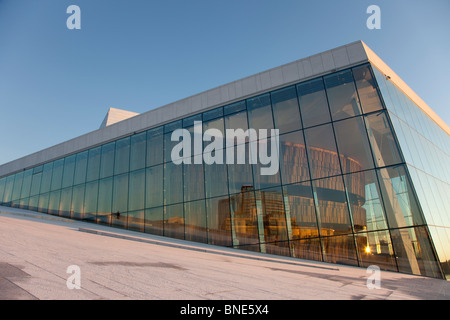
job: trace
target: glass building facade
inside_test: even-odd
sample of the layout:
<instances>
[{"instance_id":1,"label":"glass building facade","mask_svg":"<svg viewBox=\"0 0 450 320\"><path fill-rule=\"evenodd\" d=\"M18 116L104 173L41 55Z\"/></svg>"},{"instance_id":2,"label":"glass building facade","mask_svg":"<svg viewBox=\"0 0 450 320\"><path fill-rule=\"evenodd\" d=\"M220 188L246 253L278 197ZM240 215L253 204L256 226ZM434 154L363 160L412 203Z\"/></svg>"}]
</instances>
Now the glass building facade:
<instances>
[{"instance_id":1,"label":"glass building facade","mask_svg":"<svg viewBox=\"0 0 450 320\"><path fill-rule=\"evenodd\" d=\"M450 188L449 137L404 94L370 63L364 63L254 96L143 131L100 145L0 178L0 201L2 205L26 209L95 223L197 242L298 258L365 267L377 264L381 269L438 278L444 278L449 269L450 217L448 213ZM171 159L171 151L177 143L170 139L174 129L184 128L194 134L194 121L202 121L203 132L209 129L279 129L279 171L274 175L260 175L261 164L194 163L174 164ZM267 136L257 140L258 148L271 142ZM251 157L251 148L246 148L246 158ZM223 143L221 152L226 153L227 146ZM191 157L197 156L198 150L192 150ZM248 147L248 139L243 142Z\"/></svg>"}]
</instances>

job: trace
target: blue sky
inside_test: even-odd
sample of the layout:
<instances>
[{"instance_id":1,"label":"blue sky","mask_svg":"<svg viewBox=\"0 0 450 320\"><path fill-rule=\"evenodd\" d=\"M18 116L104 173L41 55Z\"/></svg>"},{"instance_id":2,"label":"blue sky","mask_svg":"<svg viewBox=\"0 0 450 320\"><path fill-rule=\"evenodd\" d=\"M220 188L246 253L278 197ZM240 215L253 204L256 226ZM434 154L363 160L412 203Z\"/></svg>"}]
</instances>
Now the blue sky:
<instances>
[{"instance_id":1,"label":"blue sky","mask_svg":"<svg viewBox=\"0 0 450 320\"><path fill-rule=\"evenodd\" d=\"M407 0L342 0L338 1L262 0L169 0L161 1L139 0L0 0L0 164L13 160L97 129L110 106L140 113L223 84L317 53L358 40L363 40L448 124L450 124L450 80L450 61L448 57L450 50L450 0L415 1ZM72 3L81 8L81 30L70 30L66 28L67 8ZM381 30L369 30L366 26L367 6L377 4L381 10Z\"/></svg>"}]
</instances>

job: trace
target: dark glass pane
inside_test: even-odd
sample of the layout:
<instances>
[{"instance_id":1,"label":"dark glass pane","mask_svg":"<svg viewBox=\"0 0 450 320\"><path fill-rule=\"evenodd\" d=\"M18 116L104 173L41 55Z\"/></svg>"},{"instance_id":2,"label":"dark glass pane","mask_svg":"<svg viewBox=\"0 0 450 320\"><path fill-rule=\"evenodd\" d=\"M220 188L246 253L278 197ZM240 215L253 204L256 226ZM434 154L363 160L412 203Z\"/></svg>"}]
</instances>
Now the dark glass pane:
<instances>
[{"instance_id":1,"label":"dark glass pane","mask_svg":"<svg viewBox=\"0 0 450 320\"><path fill-rule=\"evenodd\" d=\"M112 142L102 146L101 161L100 174L100 178L103 178L108 177L113 175L114 165L115 143L116 142Z\"/></svg>"},{"instance_id":2,"label":"dark glass pane","mask_svg":"<svg viewBox=\"0 0 450 320\"><path fill-rule=\"evenodd\" d=\"M319 238L305 238L307 239L290 241L292 256L296 258L303 259L321 261L323 261L322 256L321 244Z\"/></svg>"},{"instance_id":3,"label":"dark glass pane","mask_svg":"<svg viewBox=\"0 0 450 320\"><path fill-rule=\"evenodd\" d=\"M240 101L224 107L224 115L228 115L234 113L245 110L246 109L246 105L245 101Z\"/></svg>"},{"instance_id":4,"label":"dark glass pane","mask_svg":"<svg viewBox=\"0 0 450 320\"><path fill-rule=\"evenodd\" d=\"M70 219L71 213L72 193L72 187L70 187L61 190L59 213L60 216L69 217Z\"/></svg>"},{"instance_id":5,"label":"dark glass pane","mask_svg":"<svg viewBox=\"0 0 450 320\"><path fill-rule=\"evenodd\" d=\"M227 180L228 182L227 173L227 168L226 164L220 164L212 163L214 164L204 166L205 172L204 171L205 179L205 192L207 198L212 197L226 195L228 194L228 189Z\"/></svg>"},{"instance_id":6,"label":"dark glass pane","mask_svg":"<svg viewBox=\"0 0 450 320\"><path fill-rule=\"evenodd\" d=\"M145 215L145 211L143 210L140 210L136 211L128 212L127 217L127 228L130 230L138 231L143 232L144 230Z\"/></svg>"},{"instance_id":7,"label":"dark glass pane","mask_svg":"<svg viewBox=\"0 0 450 320\"><path fill-rule=\"evenodd\" d=\"M352 69L362 109L363 109L364 113L367 113L379 110L383 108L381 103L374 79L370 70L369 64L363 66L357 67Z\"/></svg>"},{"instance_id":8,"label":"dark glass pane","mask_svg":"<svg viewBox=\"0 0 450 320\"><path fill-rule=\"evenodd\" d=\"M440 278L441 277L437 262L436 262L430 240L426 231L425 227L419 227L415 228L408 228L391 230L391 235L394 248L397 258L399 272L407 273L424 276Z\"/></svg>"},{"instance_id":9,"label":"dark glass pane","mask_svg":"<svg viewBox=\"0 0 450 320\"><path fill-rule=\"evenodd\" d=\"M318 178L341 174L340 164L335 142L333 130L331 124L324 125L304 130L305 137L311 174L313 179Z\"/></svg>"},{"instance_id":10,"label":"dark glass pane","mask_svg":"<svg viewBox=\"0 0 450 320\"><path fill-rule=\"evenodd\" d=\"M85 152L78 153L76 157L76 162L74 180L74 185L81 184L79 183L84 183L86 180L87 163L88 157L88 151L83 151Z\"/></svg>"},{"instance_id":11,"label":"dark glass pane","mask_svg":"<svg viewBox=\"0 0 450 320\"><path fill-rule=\"evenodd\" d=\"M331 121L329 108L322 78L319 78L300 84L297 86L299 101L301 112L301 116L303 123L303 127L308 127L326 123Z\"/></svg>"},{"instance_id":12,"label":"dark glass pane","mask_svg":"<svg viewBox=\"0 0 450 320\"><path fill-rule=\"evenodd\" d=\"M391 167L377 170L381 191L386 210L388 223L390 228L396 228L415 225L420 225L424 224L410 181L406 174L405 168L402 166Z\"/></svg>"},{"instance_id":13,"label":"dark glass pane","mask_svg":"<svg viewBox=\"0 0 450 320\"><path fill-rule=\"evenodd\" d=\"M48 213L54 215L59 215L60 196L60 190L55 191L51 192L50 192L48 209Z\"/></svg>"},{"instance_id":14,"label":"dark glass pane","mask_svg":"<svg viewBox=\"0 0 450 320\"><path fill-rule=\"evenodd\" d=\"M21 191L21 198L27 198L30 196L30 192L32 180L32 169L31 169L24 171L24 176ZM0 204L2 201L2 194L0 191ZM6 183L6 179L4 177L4 183Z\"/></svg>"},{"instance_id":15,"label":"dark glass pane","mask_svg":"<svg viewBox=\"0 0 450 320\"><path fill-rule=\"evenodd\" d=\"M224 108L220 107L218 108L204 112L203 115L203 121L208 121L217 118L223 117L223 109Z\"/></svg>"},{"instance_id":16,"label":"dark glass pane","mask_svg":"<svg viewBox=\"0 0 450 320\"><path fill-rule=\"evenodd\" d=\"M144 168L146 165L146 152L147 136L147 132L142 132L131 137L130 161L130 171L132 171Z\"/></svg>"},{"instance_id":17,"label":"dark glass pane","mask_svg":"<svg viewBox=\"0 0 450 320\"><path fill-rule=\"evenodd\" d=\"M100 179L99 178L100 170L101 148L102 147L97 147L89 150L88 160L87 173L87 181L91 181Z\"/></svg>"},{"instance_id":18,"label":"dark glass pane","mask_svg":"<svg viewBox=\"0 0 450 320\"><path fill-rule=\"evenodd\" d=\"M354 240L352 235L350 233L349 235L329 237L322 238L323 257L325 262L350 265L358 265Z\"/></svg>"},{"instance_id":19,"label":"dark glass pane","mask_svg":"<svg viewBox=\"0 0 450 320\"><path fill-rule=\"evenodd\" d=\"M267 94L252 98L247 100L247 107L248 111L249 127L258 131L260 129L272 129L274 128L273 121L271 103L269 94ZM267 135L270 136L270 130Z\"/></svg>"},{"instance_id":20,"label":"dark glass pane","mask_svg":"<svg viewBox=\"0 0 450 320\"><path fill-rule=\"evenodd\" d=\"M133 211L140 210L144 209L145 205L145 193L146 177L146 173L145 169L134 171L130 173L129 189L128 202L128 211Z\"/></svg>"},{"instance_id":21,"label":"dark glass pane","mask_svg":"<svg viewBox=\"0 0 450 320\"><path fill-rule=\"evenodd\" d=\"M53 167L53 162L51 162L46 164L45 164L43 168L43 173L41 183L41 189L40 191L41 193L45 193L50 191L52 175Z\"/></svg>"},{"instance_id":22,"label":"dark glass pane","mask_svg":"<svg viewBox=\"0 0 450 320\"><path fill-rule=\"evenodd\" d=\"M183 164L183 172L184 178L183 176L184 190L184 202L201 199L205 198L204 181L204 173L203 164L193 164L193 158L191 164Z\"/></svg>"},{"instance_id":23,"label":"dark glass pane","mask_svg":"<svg viewBox=\"0 0 450 320\"><path fill-rule=\"evenodd\" d=\"M376 165L379 167L387 166L400 163L402 162L400 154L385 113L381 111L380 113L369 115L365 117L365 120L369 138Z\"/></svg>"},{"instance_id":24,"label":"dark glass pane","mask_svg":"<svg viewBox=\"0 0 450 320\"><path fill-rule=\"evenodd\" d=\"M224 196L226 197L221 197L206 199L206 206L208 229L208 243L213 245L232 246L231 230L230 205L228 196Z\"/></svg>"},{"instance_id":25,"label":"dark glass pane","mask_svg":"<svg viewBox=\"0 0 450 320\"><path fill-rule=\"evenodd\" d=\"M252 164L255 189L259 189L277 186L281 184L279 157L279 140L275 135L266 139L261 139L257 141L248 143L250 144L254 143L257 147L257 154L250 153L251 157L255 160L256 164ZM254 151L250 147L250 152L256 152L256 148Z\"/></svg>"},{"instance_id":26,"label":"dark glass pane","mask_svg":"<svg viewBox=\"0 0 450 320\"><path fill-rule=\"evenodd\" d=\"M113 178L112 177L104 179L99 181L98 204L97 214L97 218L98 222L109 225L111 220L112 210L112 198Z\"/></svg>"},{"instance_id":27,"label":"dark glass pane","mask_svg":"<svg viewBox=\"0 0 450 320\"><path fill-rule=\"evenodd\" d=\"M175 130L181 128L182 128L182 120L177 120L179 121L175 121L168 124L164 125L164 134L170 133Z\"/></svg>"},{"instance_id":28,"label":"dark glass pane","mask_svg":"<svg viewBox=\"0 0 450 320\"><path fill-rule=\"evenodd\" d=\"M369 170L371 171L360 172L344 176L344 181L350 205L352 217L355 232L378 230L387 228L387 225L381 197L381 193L376 174L374 170Z\"/></svg>"},{"instance_id":29,"label":"dark glass pane","mask_svg":"<svg viewBox=\"0 0 450 320\"><path fill-rule=\"evenodd\" d=\"M351 71L347 70L324 77L328 99L333 120L337 120L361 114L357 95Z\"/></svg>"},{"instance_id":30,"label":"dark glass pane","mask_svg":"<svg viewBox=\"0 0 450 320\"><path fill-rule=\"evenodd\" d=\"M185 128L189 127L194 126L194 122L197 121L202 121L202 114L198 114L185 118L182 120L183 128Z\"/></svg>"},{"instance_id":31,"label":"dark glass pane","mask_svg":"<svg viewBox=\"0 0 450 320\"><path fill-rule=\"evenodd\" d=\"M185 228L185 239L191 241L207 243L206 215L205 200L200 200L198 201L185 202L184 206Z\"/></svg>"},{"instance_id":32,"label":"dark glass pane","mask_svg":"<svg viewBox=\"0 0 450 320\"><path fill-rule=\"evenodd\" d=\"M254 189L253 179L252 172L252 167L249 162L248 144L242 144L234 148L234 160L230 163L228 158L227 161L229 190L229 194L239 193L246 190L250 189ZM240 148L246 149L248 151L244 151L245 155L244 162L243 164L237 164L237 156L238 154L242 155L243 153Z\"/></svg>"},{"instance_id":33,"label":"dark glass pane","mask_svg":"<svg viewBox=\"0 0 450 320\"><path fill-rule=\"evenodd\" d=\"M288 239L286 216L284 208L283 196L281 191L281 187L277 188L271 188L255 192L257 205L261 205L260 209L263 215L264 235L264 242L268 243L270 242L287 241ZM282 252L272 252L267 253L280 254ZM276 247L271 249L276 251Z\"/></svg>"},{"instance_id":34,"label":"dark glass pane","mask_svg":"<svg viewBox=\"0 0 450 320\"><path fill-rule=\"evenodd\" d=\"M71 210L71 217L77 219L84 219L84 206L85 190L85 186L84 184L80 184L73 187L73 192Z\"/></svg>"},{"instance_id":35,"label":"dark glass pane","mask_svg":"<svg viewBox=\"0 0 450 320\"><path fill-rule=\"evenodd\" d=\"M271 97L273 109L273 113L275 125L275 128L279 129L280 134L301 129L301 122L297 96L296 90L294 86L286 88L271 93Z\"/></svg>"},{"instance_id":36,"label":"dark glass pane","mask_svg":"<svg viewBox=\"0 0 450 320\"><path fill-rule=\"evenodd\" d=\"M341 164L343 173L348 173L374 168L373 158L371 152L370 147L365 128L365 126L361 117L357 117L333 123L335 131L337 144L340 155Z\"/></svg>"},{"instance_id":37,"label":"dark glass pane","mask_svg":"<svg viewBox=\"0 0 450 320\"><path fill-rule=\"evenodd\" d=\"M334 177L323 179L313 181L313 189L316 199L316 207L320 230L322 236L327 236L336 235L342 233L351 233L352 229L350 217L348 210L346 195L341 175Z\"/></svg>"},{"instance_id":38,"label":"dark glass pane","mask_svg":"<svg viewBox=\"0 0 450 320\"><path fill-rule=\"evenodd\" d=\"M146 169L146 202L145 207L148 208L162 206L163 204L163 165L160 165L152 167Z\"/></svg>"},{"instance_id":39,"label":"dark glass pane","mask_svg":"<svg viewBox=\"0 0 450 320\"><path fill-rule=\"evenodd\" d=\"M302 130L286 134L279 136L280 144L280 157L281 177L284 184L294 183L311 179L310 178L305 144Z\"/></svg>"},{"instance_id":40,"label":"dark glass pane","mask_svg":"<svg viewBox=\"0 0 450 320\"><path fill-rule=\"evenodd\" d=\"M262 220L261 211L258 215L256 204L255 194L251 187L248 192L244 187L243 192L230 196L230 210L232 229L233 246L238 246L259 243L261 239L258 232L258 227L260 221L262 226Z\"/></svg>"},{"instance_id":41,"label":"dark glass pane","mask_svg":"<svg viewBox=\"0 0 450 320\"><path fill-rule=\"evenodd\" d=\"M159 128L152 129L147 131L147 155L146 157L147 167L163 163L163 158L164 154L162 151L164 150L163 135L163 127L157 127Z\"/></svg>"},{"instance_id":42,"label":"dark glass pane","mask_svg":"<svg viewBox=\"0 0 450 320\"><path fill-rule=\"evenodd\" d=\"M313 195L310 181L301 183L288 185L283 187L285 209L288 222L289 239L313 238L319 235L318 227Z\"/></svg>"},{"instance_id":43,"label":"dark glass pane","mask_svg":"<svg viewBox=\"0 0 450 320\"><path fill-rule=\"evenodd\" d=\"M159 208L146 209L145 212L145 232L148 233L158 235L163 235L163 207L157 207Z\"/></svg>"},{"instance_id":44,"label":"dark glass pane","mask_svg":"<svg viewBox=\"0 0 450 320\"><path fill-rule=\"evenodd\" d=\"M128 204L128 174L123 174L115 177L114 176L113 196L112 211L113 215L120 213L127 212Z\"/></svg>"},{"instance_id":45,"label":"dark glass pane","mask_svg":"<svg viewBox=\"0 0 450 320\"><path fill-rule=\"evenodd\" d=\"M85 208L85 219L88 220L96 220L97 209L98 197L99 184L98 181L94 181L86 184L85 199L84 198Z\"/></svg>"},{"instance_id":46,"label":"dark glass pane","mask_svg":"<svg viewBox=\"0 0 450 320\"><path fill-rule=\"evenodd\" d=\"M183 182L182 165L176 165L172 161L164 164L164 205L172 204L180 202L183 202Z\"/></svg>"},{"instance_id":47,"label":"dark glass pane","mask_svg":"<svg viewBox=\"0 0 450 320\"><path fill-rule=\"evenodd\" d=\"M164 207L164 236L172 237L173 238L184 239L184 220L183 205L181 202L180 204L170 205Z\"/></svg>"},{"instance_id":48,"label":"dark glass pane","mask_svg":"<svg viewBox=\"0 0 450 320\"><path fill-rule=\"evenodd\" d=\"M358 233L355 237L358 255L361 267L368 267L372 265L379 266L381 270L397 271L397 266L395 260L395 256L389 233L388 231L379 231L377 232Z\"/></svg>"},{"instance_id":49,"label":"dark glass pane","mask_svg":"<svg viewBox=\"0 0 450 320\"><path fill-rule=\"evenodd\" d=\"M235 144L238 143L244 143L249 141L248 137L243 134L240 133L244 132L245 134L248 129L247 115L246 111L245 111L234 114L225 117L225 130L232 129L234 129L235 137ZM239 131L240 128L243 131ZM225 136L227 135L226 133Z\"/></svg>"},{"instance_id":50,"label":"dark glass pane","mask_svg":"<svg viewBox=\"0 0 450 320\"><path fill-rule=\"evenodd\" d=\"M67 157L66 157L64 161L64 166L62 182L62 188L68 187L73 185L74 178L75 166L76 155L72 155Z\"/></svg>"},{"instance_id":51,"label":"dark glass pane","mask_svg":"<svg viewBox=\"0 0 450 320\"><path fill-rule=\"evenodd\" d=\"M53 169L52 180L51 185L51 189L52 191L57 190L61 188L62 180L64 165L64 159L59 159L54 162Z\"/></svg>"},{"instance_id":52,"label":"dark glass pane","mask_svg":"<svg viewBox=\"0 0 450 320\"><path fill-rule=\"evenodd\" d=\"M130 137L129 137L116 141L115 160L114 173L115 175L124 173L129 171L130 148Z\"/></svg>"}]
</instances>

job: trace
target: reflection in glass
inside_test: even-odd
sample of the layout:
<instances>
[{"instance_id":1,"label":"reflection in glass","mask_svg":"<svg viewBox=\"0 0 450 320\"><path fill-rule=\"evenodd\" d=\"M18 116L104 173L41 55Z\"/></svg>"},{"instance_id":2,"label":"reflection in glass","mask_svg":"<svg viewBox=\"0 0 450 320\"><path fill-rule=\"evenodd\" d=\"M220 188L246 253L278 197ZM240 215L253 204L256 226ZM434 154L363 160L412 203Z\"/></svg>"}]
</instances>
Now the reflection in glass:
<instances>
[{"instance_id":1,"label":"reflection in glass","mask_svg":"<svg viewBox=\"0 0 450 320\"><path fill-rule=\"evenodd\" d=\"M223 197L218 197L214 198L206 199L206 207L208 230L208 243L214 245L231 246L232 244L231 231L230 206L228 195Z\"/></svg>"},{"instance_id":2,"label":"reflection in glass","mask_svg":"<svg viewBox=\"0 0 450 320\"><path fill-rule=\"evenodd\" d=\"M113 216L127 212L128 204L128 174L123 174L115 177L114 176L113 194L112 201L113 199L112 206L112 212Z\"/></svg>"},{"instance_id":3,"label":"reflection in glass","mask_svg":"<svg viewBox=\"0 0 450 320\"><path fill-rule=\"evenodd\" d=\"M163 204L163 165L160 165L152 167L146 169L146 200L145 207L148 208L162 206Z\"/></svg>"},{"instance_id":4,"label":"reflection in glass","mask_svg":"<svg viewBox=\"0 0 450 320\"><path fill-rule=\"evenodd\" d=\"M84 151L77 154L76 157L75 171L74 178L74 185L80 184L86 182L86 175L88 156L88 151ZM44 173L45 171L45 166L44 168Z\"/></svg>"},{"instance_id":5,"label":"reflection in glass","mask_svg":"<svg viewBox=\"0 0 450 320\"><path fill-rule=\"evenodd\" d=\"M295 86L286 88L271 93L271 97L273 108L273 113L275 125L275 128L279 129L280 134L301 129L301 121L300 116L297 96ZM267 114L267 117L270 117L270 114Z\"/></svg>"},{"instance_id":6,"label":"reflection in glass","mask_svg":"<svg viewBox=\"0 0 450 320\"><path fill-rule=\"evenodd\" d=\"M63 171L64 165L64 159L61 159L54 161L51 186L51 191L57 190L61 188Z\"/></svg>"},{"instance_id":7,"label":"reflection in glass","mask_svg":"<svg viewBox=\"0 0 450 320\"><path fill-rule=\"evenodd\" d=\"M40 193L45 193L50 191L52 175L53 167L53 162L52 162L45 164L43 167L43 173L41 182Z\"/></svg>"},{"instance_id":8,"label":"reflection in glass","mask_svg":"<svg viewBox=\"0 0 450 320\"><path fill-rule=\"evenodd\" d=\"M172 162L164 163L164 203L165 205L183 202L183 177L182 173L183 165L176 165Z\"/></svg>"},{"instance_id":9,"label":"reflection in glass","mask_svg":"<svg viewBox=\"0 0 450 320\"><path fill-rule=\"evenodd\" d=\"M89 150L88 159L87 170L86 179L89 183L89 181L97 180L99 179L100 169L100 165L101 147L97 147Z\"/></svg>"},{"instance_id":10,"label":"reflection in glass","mask_svg":"<svg viewBox=\"0 0 450 320\"><path fill-rule=\"evenodd\" d=\"M341 161L341 166L344 174L373 168L374 166L373 160L364 124L361 117L357 117L340 121L334 123L335 134Z\"/></svg>"},{"instance_id":11,"label":"reflection in glass","mask_svg":"<svg viewBox=\"0 0 450 320\"><path fill-rule=\"evenodd\" d=\"M109 225L111 220L112 210L112 198L113 178L112 177L104 179L99 181L98 204L97 219L99 223L105 224Z\"/></svg>"},{"instance_id":12,"label":"reflection in glass","mask_svg":"<svg viewBox=\"0 0 450 320\"><path fill-rule=\"evenodd\" d=\"M356 253L355 244L352 234L347 235L321 238L322 242L323 256L325 262L337 263L338 264L353 265L357 266L358 264Z\"/></svg>"},{"instance_id":13,"label":"reflection in glass","mask_svg":"<svg viewBox=\"0 0 450 320\"><path fill-rule=\"evenodd\" d=\"M309 180L309 170L304 139L302 130L290 133L279 136L280 150L280 161L281 177L284 184L286 184Z\"/></svg>"},{"instance_id":14,"label":"reflection in glass","mask_svg":"<svg viewBox=\"0 0 450 320\"><path fill-rule=\"evenodd\" d=\"M185 224L183 209L183 204L168 205L164 207L164 236L172 237L173 238L184 239L184 222Z\"/></svg>"},{"instance_id":15,"label":"reflection in glass","mask_svg":"<svg viewBox=\"0 0 450 320\"><path fill-rule=\"evenodd\" d=\"M369 65L364 65L352 69L362 109L363 109L364 113L367 113L379 110L383 108L376 87L375 80L372 76Z\"/></svg>"},{"instance_id":16,"label":"reflection in glass","mask_svg":"<svg viewBox=\"0 0 450 320\"><path fill-rule=\"evenodd\" d=\"M85 219L88 220L93 220L93 222L96 218L97 209L98 195L98 185L99 185L98 181L94 181L92 182L88 182L86 185L85 197L84 201L85 205Z\"/></svg>"},{"instance_id":17,"label":"reflection in glass","mask_svg":"<svg viewBox=\"0 0 450 320\"><path fill-rule=\"evenodd\" d=\"M73 185L74 177L75 165L76 155L72 155L67 157L66 157L64 161L64 167L62 181L62 188L68 187Z\"/></svg>"},{"instance_id":18,"label":"reflection in glass","mask_svg":"<svg viewBox=\"0 0 450 320\"><path fill-rule=\"evenodd\" d=\"M61 192L60 200L59 213L60 216L69 217L71 216L71 212L72 192L72 187L67 187L69 188L62 189Z\"/></svg>"},{"instance_id":19,"label":"reflection in glass","mask_svg":"<svg viewBox=\"0 0 450 320\"><path fill-rule=\"evenodd\" d=\"M131 136L130 159L130 171L132 171L144 168L146 165L146 155L147 133L143 132L138 134Z\"/></svg>"},{"instance_id":20,"label":"reflection in glass","mask_svg":"<svg viewBox=\"0 0 450 320\"><path fill-rule=\"evenodd\" d=\"M114 165L115 141L102 146L100 174L100 178L103 178L108 177L113 175Z\"/></svg>"},{"instance_id":21,"label":"reflection in glass","mask_svg":"<svg viewBox=\"0 0 450 320\"><path fill-rule=\"evenodd\" d=\"M255 244L261 241L260 240L258 230L258 224L262 221L260 212L257 212L255 194L252 187L243 187L241 193L230 196L230 209L232 237L234 246L246 245L247 244Z\"/></svg>"},{"instance_id":22,"label":"reflection in glass","mask_svg":"<svg viewBox=\"0 0 450 320\"><path fill-rule=\"evenodd\" d=\"M319 238L306 238L306 239L290 241L292 256L296 258L303 259L321 261L323 261L322 256L321 244Z\"/></svg>"},{"instance_id":23,"label":"reflection in glass","mask_svg":"<svg viewBox=\"0 0 450 320\"><path fill-rule=\"evenodd\" d=\"M205 200L200 200L198 201L185 202L184 206L185 228L185 240L207 243L206 215Z\"/></svg>"},{"instance_id":24,"label":"reflection in glass","mask_svg":"<svg viewBox=\"0 0 450 320\"><path fill-rule=\"evenodd\" d=\"M332 117L333 120L339 120L361 114L357 95L352 74L350 70L347 70L324 77L325 84Z\"/></svg>"},{"instance_id":25,"label":"reflection in glass","mask_svg":"<svg viewBox=\"0 0 450 320\"><path fill-rule=\"evenodd\" d=\"M379 231L377 232L365 232L355 235L355 239L357 247L358 256L361 267L368 267L371 265L375 265L379 266L381 270L397 271L397 267L394 252L389 233L388 231Z\"/></svg>"},{"instance_id":26,"label":"reflection in glass","mask_svg":"<svg viewBox=\"0 0 450 320\"><path fill-rule=\"evenodd\" d=\"M146 181L145 168L140 170L134 171L130 173L129 184L128 207L128 211L133 211L140 210L144 209L145 205L145 185Z\"/></svg>"},{"instance_id":27,"label":"reflection in glass","mask_svg":"<svg viewBox=\"0 0 450 320\"><path fill-rule=\"evenodd\" d=\"M116 143L116 146L114 164L114 174L116 175L124 173L128 171L129 171L130 149L130 137L129 137L118 140Z\"/></svg>"},{"instance_id":28,"label":"reflection in glass","mask_svg":"<svg viewBox=\"0 0 450 320\"><path fill-rule=\"evenodd\" d=\"M145 232L148 233L158 235L163 235L163 207L159 207L155 208L147 209L145 211Z\"/></svg>"},{"instance_id":29,"label":"reflection in glass","mask_svg":"<svg viewBox=\"0 0 450 320\"><path fill-rule=\"evenodd\" d=\"M159 128L152 129L147 131L147 150L146 163L147 167L152 166L163 163L163 152L164 148L163 139L163 127L157 127Z\"/></svg>"},{"instance_id":30,"label":"reflection in glass","mask_svg":"<svg viewBox=\"0 0 450 320\"><path fill-rule=\"evenodd\" d=\"M142 232L144 231L145 211L143 210L137 210L139 211L134 211L128 212L127 217L127 229Z\"/></svg>"},{"instance_id":31,"label":"reflection in glass","mask_svg":"<svg viewBox=\"0 0 450 320\"><path fill-rule=\"evenodd\" d=\"M85 191L85 187L84 183L73 187L73 191L71 209L71 217L77 219L84 219L84 205Z\"/></svg>"},{"instance_id":32,"label":"reflection in glass","mask_svg":"<svg viewBox=\"0 0 450 320\"><path fill-rule=\"evenodd\" d=\"M312 178L314 179L324 177L336 175L341 173L340 164L335 142L333 129L330 123L325 125L319 126L304 130L305 138Z\"/></svg>"},{"instance_id":33,"label":"reflection in glass","mask_svg":"<svg viewBox=\"0 0 450 320\"><path fill-rule=\"evenodd\" d=\"M322 78L319 78L297 85L298 95L301 112L301 116L303 123L303 127L308 127L317 125L325 123L331 121L330 116L327 99Z\"/></svg>"},{"instance_id":34,"label":"reflection in glass","mask_svg":"<svg viewBox=\"0 0 450 320\"><path fill-rule=\"evenodd\" d=\"M266 243L270 242L287 241L288 239L286 217L284 207L283 196L281 190L281 186L277 188L271 188L255 192L257 205L262 212L264 229L264 242Z\"/></svg>"},{"instance_id":35,"label":"reflection in glass","mask_svg":"<svg viewBox=\"0 0 450 320\"><path fill-rule=\"evenodd\" d=\"M30 195L30 191L32 179L32 169L30 169L25 171L24 172L24 176L21 190L21 194L20 198L28 198ZM0 203L2 202L2 197L3 195L0 189ZM6 180L6 179L2 179L4 182L5 184ZM0 184L0 188L1 188L1 182Z\"/></svg>"}]
</instances>

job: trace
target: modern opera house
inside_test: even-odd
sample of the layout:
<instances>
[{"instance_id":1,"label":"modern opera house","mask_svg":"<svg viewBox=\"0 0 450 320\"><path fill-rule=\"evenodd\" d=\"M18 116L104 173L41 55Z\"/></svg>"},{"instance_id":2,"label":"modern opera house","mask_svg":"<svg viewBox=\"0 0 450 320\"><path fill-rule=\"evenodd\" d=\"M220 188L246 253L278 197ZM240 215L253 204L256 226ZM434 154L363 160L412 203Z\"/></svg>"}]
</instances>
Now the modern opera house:
<instances>
[{"instance_id":1,"label":"modern opera house","mask_svg":"<svg viewBox=\"0 0 450 320\"><path fill-rule=\"evenodd\" d=\"M358 41L250 76L140 114L111 108L99 129L0 166L0 204L130 230L209 244L297 258L364 267L375 265L385 270L445 279L450 276L450 129L365 43ZM266 129L270 135L258 135L252 142L249 134L231 144L204 135L199 145L183 152L190 161L173 162L173 149L181 140L173 139L175 130L184 129L195 135L200 127L201 132L227 132L232 129L246 133ZM275 174L261 175L262 162L251 161L253 146L266 149L275 142L270 155L277 160ZM238 150L240 143L247 147L231 154L243 157L244 162L210 161L195 161L214 139L213 155L228 154L230 148Z\"/></svg>"}]
</instances>

